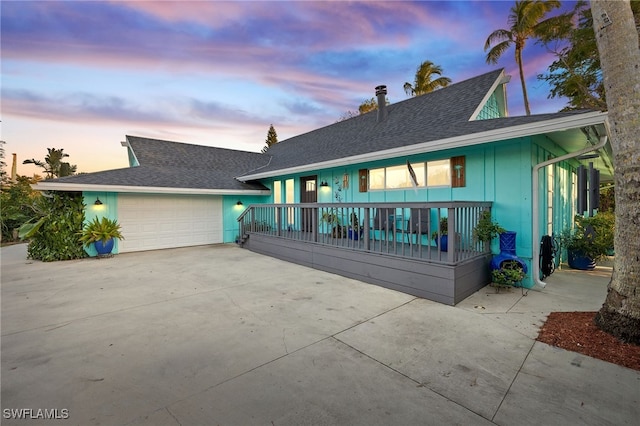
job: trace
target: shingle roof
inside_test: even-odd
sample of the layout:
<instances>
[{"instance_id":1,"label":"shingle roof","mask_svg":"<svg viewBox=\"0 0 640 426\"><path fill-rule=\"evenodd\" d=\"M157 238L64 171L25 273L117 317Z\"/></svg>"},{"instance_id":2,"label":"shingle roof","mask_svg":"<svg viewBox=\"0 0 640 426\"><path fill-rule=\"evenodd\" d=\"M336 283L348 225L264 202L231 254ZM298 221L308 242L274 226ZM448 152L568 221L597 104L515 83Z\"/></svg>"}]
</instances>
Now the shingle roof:
<instances>
[{"instance_id":1,"label":"shingle roof","mask_svg":"<svg viewBox=\"0 0 640 426\"><path fill-rule=\"evenodd\" d=\"M340 159L397 148L436 141L519 125L540 122L555 118L583 113L582 111L480 120L471 120L474 113L501 78L503 69L499 69L449 86L424 95L415 97L387 106L388 115L384 121L378 123L376 111L357 116L280 142L270 147L266 154L272 155L272 161L258 172L262 174Z\"/></svg>"},{"instance_id":2,"label":"shingle roof","mask_svg":"<svg viewBox=\"0 0 640 426\"><path fill-rule=\"evenodd\" d=\"M582 111L480 120L471 120L474 113L499 82L504 70L498 69L426 94L388 105L386 119L379 123L375 111L332 124L282 141L270 147L266 154L195 145L130 136L126 137L140 165L135 167L80 175L58 179L54 182L82 184L222 190L266 190L264 186L256 182L242 182L234 177L251 179L259 175L274 175L281 171L360 155L433 142L484 132L540 122L583 113Z\"/></svg>"},{"instance_id":3,"label":"shingle roof","mask_svg":"<svg viewBox=\"0 0 640 426\"><path fill-rule=\"evenodd\" d=\"M424 95L415 97L387 106L388 116L383 122L377 122L377 111L360 115L280 142L270 147L267 153L273 157L271 163L260 171L265 172L337 159L450 137L458 133L457 125L468 122L473 114L502 73L502 68L449 86Z\"/></svg>"},{"instance_id":4,"label":"shingle roof","mask_svg":"<svg viewBox=\"0 0 640 426\"><path fill-rule=\"evenodd\" d=\"M54 182L93 185L109 185L143 187L157 187L232 190L264 190L267 188L257 183L244 183L234 178L239 174L245 173L265 165L270 160L265 154L166 141L132 136L126 137L140 165L134 167L77 175L58 179Z\"/></svg>"}]
</instances>

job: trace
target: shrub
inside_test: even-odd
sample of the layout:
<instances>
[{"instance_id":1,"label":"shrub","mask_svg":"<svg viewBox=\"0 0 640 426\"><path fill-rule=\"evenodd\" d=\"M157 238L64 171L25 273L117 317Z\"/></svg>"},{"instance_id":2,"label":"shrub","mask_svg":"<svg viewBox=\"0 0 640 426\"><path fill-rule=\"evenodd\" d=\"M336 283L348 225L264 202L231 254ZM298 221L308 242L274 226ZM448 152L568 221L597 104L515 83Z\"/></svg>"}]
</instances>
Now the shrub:
<instances>
[{"instance_id":1,"label":"shrub","mask_svg":"<svg viewBox=\"0 0 640 426\"><path fill-rule=\"evenodd\" d=\"M615 214L611 212L603 212L591 217L575 216L574 221L575 226L573 230L563 230L561 234L561 245L568 250L579 252L595 261L599 260L606 255L613 248L614 242Z\"/></svg>"},{"instance_id":2,"label":"shrub","mask_svg":"<svg viewBox=\"0 0 640 426\"><path fill-rule=\"evenodd\" d=\"M12 241L14 238L13 232L23 224L35 218L36 214L32 207L35 200L41 196L40 192L32 189L30 185L36 182L33 178L22 176L18 176L16 182L7 185L3 185L0 197L0 224L2 231L2 241Z\"/></svg>"},{"instance_id":3,"label":"shrub","mask_svg":"<svg viewBox=\"0 0 640 426\"><path fill-rule=\"evenodd\" d=\"M35 222L29 222L20 227L20 238L30 240L27 251L29 258L44 261L67 260L87 257L79 238L79 234L82 230L84 218L84 207L82 195L78 193L62 193L45 194L33 204L33 208L39 219Z\"/></svg>"},{"instance_id":4,"label":"shrub","mask_svg":"<svg viewBox=\"0 0 640 426\"><path fill-rule=\"evenodd\" d=\"M477 224L473 230L473 235L474 241L479 241L484 243L488 243L494 238L506 231L496 222L492 221L491 216L491 211L486 210L481 213Z\"/></svg>"},{"instance_id":5,"label":"shrub","mask_svg":"<svg viewBox=\"0 0 640 426\"><path fill-rule=\"evenodd\" d=\"M506 261L502 263L500 268L492 271L492 281L494 285L501 286L512 286L522 281L526 276L522 268L518 262L514 261Z\"/></svg>"}]
</instances>

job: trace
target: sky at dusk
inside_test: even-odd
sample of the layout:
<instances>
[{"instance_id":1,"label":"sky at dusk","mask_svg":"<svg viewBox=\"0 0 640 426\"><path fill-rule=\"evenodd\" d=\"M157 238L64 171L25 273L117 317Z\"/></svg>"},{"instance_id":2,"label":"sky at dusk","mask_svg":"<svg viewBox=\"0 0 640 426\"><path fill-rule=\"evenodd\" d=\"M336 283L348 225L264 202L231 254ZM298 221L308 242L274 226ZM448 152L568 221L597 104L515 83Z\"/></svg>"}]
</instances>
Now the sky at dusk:
<instances>
[{"instance_id":1,"label":"sky at dusk","mask_svg":"<svg viewBox=\"0 0 640 426\"><path fill-rule=\"evenodd\" d=\"M454 83L502 67L513 77L507 89L510 116L525 114L513 48L504 54L498 65L486 65L485 39L495 29L508 28L507 17L513 1L427 1L415 2L381 1L370 2L260 1L1 1L1 131L9 172L12 152L18 155L18 175L42 174L41 169L21 163L28 158L44 159L48 147L63 148L80 173L128 167L126 149L120 145L126 134L256 152L263 148L270 124L275 126L280 141L332 123L375 95L374 86L387 84L390 104L406 99L402 84L413 81L418 65L427 59L439 65ZM548 100L549 87L535 78L553 62L553 55L530 41L523 54L532 114L559 111L567 100ZM562 10L569 10L574 2L563 2Z\"/></svg>"}]
</instances>

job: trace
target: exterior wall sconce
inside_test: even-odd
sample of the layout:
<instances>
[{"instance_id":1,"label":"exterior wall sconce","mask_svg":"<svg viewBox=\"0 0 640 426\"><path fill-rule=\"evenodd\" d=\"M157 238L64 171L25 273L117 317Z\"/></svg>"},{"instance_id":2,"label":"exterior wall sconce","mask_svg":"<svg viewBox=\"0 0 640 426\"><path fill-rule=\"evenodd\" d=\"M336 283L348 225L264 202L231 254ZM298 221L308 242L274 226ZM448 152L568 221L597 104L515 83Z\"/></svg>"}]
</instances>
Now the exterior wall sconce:
<instances>
[{"instance_id":1,"label":"exterior wall sconce","mask_svg":"<svg viewBox=\"0 0 640 426\"><path fill-rule=\"evenodd\" d=\"M242 201L237 201L236 206L243 206L243 205Z\"/></svg>"},{"instance_id":2,"label":"exterior wall sconce","mask_svg":"<svg viewBox=\"0 0 640 426\"><path fill-rule=\"evenodd\" d=\"M99 199L97 196L95 203L94 201L94 205L97 206L102 206L103 204Z\"/></svg>"},{"instance_id":3,"label":"exterior wall sconce","mask_svg":"<svg viewBox=\"0 0 640 426\"><path fill-rule=\"evenodd\" d=\"M322 181L320 185L320 187L324 188L325 187L329 187L329 186L327 182L328 181Z\"/></svg>"}]
</instances>

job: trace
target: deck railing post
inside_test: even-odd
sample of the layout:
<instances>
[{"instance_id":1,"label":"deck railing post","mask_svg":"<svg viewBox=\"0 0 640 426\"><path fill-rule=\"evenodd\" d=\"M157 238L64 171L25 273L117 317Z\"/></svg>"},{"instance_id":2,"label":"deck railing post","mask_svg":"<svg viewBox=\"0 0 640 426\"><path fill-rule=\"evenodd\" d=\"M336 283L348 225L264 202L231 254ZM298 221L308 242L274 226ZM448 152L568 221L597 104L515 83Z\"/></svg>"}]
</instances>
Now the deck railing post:
<instances>
[{"instance_id":1,"label":"deck railing post","mask_svg":"<svg viewBox=\"0 0 640 426\"><path fill-rule=\"evenodd\" d=\"M311 213L312 217L311 218L312 227L311 225L312 233L312 241L317 242L318 242L318 223L319 211L318 207L314 207Z\"/></svg>"},{"instance_id":2,"label":"deck railing post","mask_svg":"<svg viewBox=\"0 0 640 426\"><path fill-rule=\"evenodd\" d=\"M282 211L283 213L282 207L278 206L275 212L278 219L276 224L277 228L276 233L279 236L281 236L281 230L283 226L283 218Z\"/></svg>"},{"instance_id":3,"label":"deck railing post","mask_svg":"<svg viewBox=\"0 0 640 426\"><path fill-rule=\"evenodd\" d=\"M250 227L249 225L250 232L255 232L256 225L255 210L256 209L252 209L251 211L250 220Z\"/></svg>"},{"instance_id":4,"label":"deck railing post","mask_svg":"<svg viewBox=\"0 0 640 426\"><path fill-rule=\"evenodd\" d=\"M365 209L364 207L364 221L363 225L364 249L369 252L370 248L370 208L366 207Z\"/></svg>"},{"instance_id":5,"label":"deck railing post","mask_svg":"<svg viewBox=\"0 0 640 426\"><path fill-rule=\"evenodd\" d=\"M456 227L455 220L456 222L455 208L450 207L448 210L447 230L448 238L448 243L447 262L454 263L455 253L457 249L457 238L455 231Z\"/></svg>"}]
</instances>

